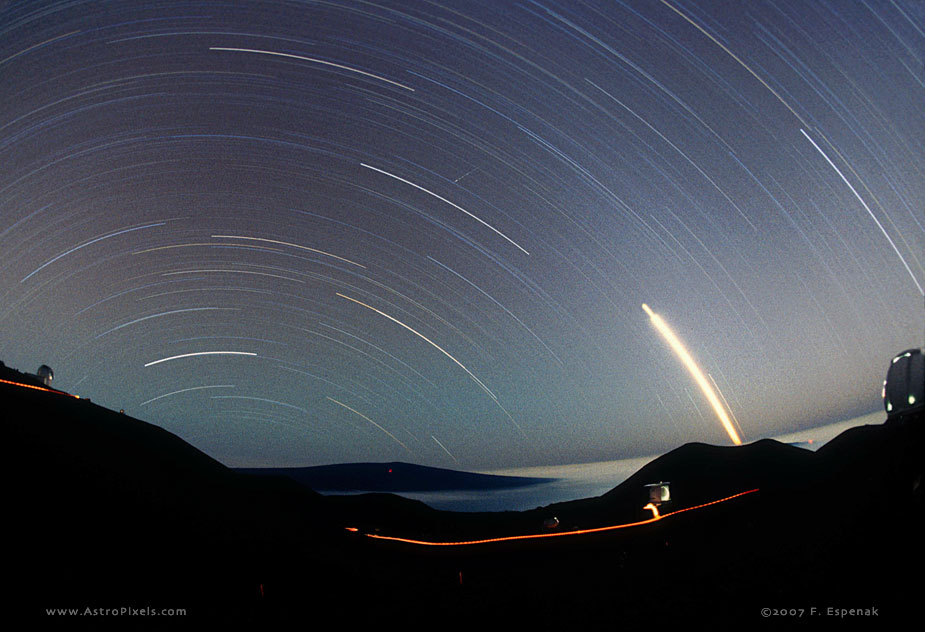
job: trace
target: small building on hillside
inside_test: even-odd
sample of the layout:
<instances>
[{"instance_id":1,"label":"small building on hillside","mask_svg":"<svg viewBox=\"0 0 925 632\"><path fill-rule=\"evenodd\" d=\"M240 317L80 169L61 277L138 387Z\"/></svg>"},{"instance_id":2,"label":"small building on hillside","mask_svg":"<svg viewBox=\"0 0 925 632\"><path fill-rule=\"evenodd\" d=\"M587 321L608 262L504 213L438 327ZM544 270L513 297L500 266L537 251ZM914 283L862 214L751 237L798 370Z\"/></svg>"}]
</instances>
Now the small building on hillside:
<instances>
[{"instance_id":1,"label":"small building on hillside","mask_svg":"<svg viewBox=\"0 0 925 632\"><path fill-rule=\"evenodd\" d=\"M669 487L670 483L666 482L661 482L644 485L648 492L648 501L657 507L658 506L670 500L670 491Z\"/></svg>"},{"instance_id":2,"label":"small building on hillside","mask_svg":"<svg viewBox=\"0 0 925 632\"><path fill-rule=\"evenodd\" d=\"M47 365L43 364L37 369L36 375L42 383L46 386L50 387L54 378L54 373L52 369Z\"/></svg>"}]
</instances>

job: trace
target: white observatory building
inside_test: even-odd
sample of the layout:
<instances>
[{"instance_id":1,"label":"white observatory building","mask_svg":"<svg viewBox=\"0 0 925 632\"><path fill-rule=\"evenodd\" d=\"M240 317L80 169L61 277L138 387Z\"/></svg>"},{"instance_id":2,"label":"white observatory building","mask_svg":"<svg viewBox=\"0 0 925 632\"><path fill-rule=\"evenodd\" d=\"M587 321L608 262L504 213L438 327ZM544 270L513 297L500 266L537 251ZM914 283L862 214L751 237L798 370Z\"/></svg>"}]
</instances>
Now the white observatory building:
<instances>
[{"instance_id":1,"label":"white observatory building","mask_svg":"<svg viewBox=\"0 0 925 632\"><path fill-rule=\"evenodd\" d=\"M50 387L54 378L54 373L52 369L48 365L42 364L38 369L35 374L39 379L46 387Z\"/></svg>"}]
</instances>

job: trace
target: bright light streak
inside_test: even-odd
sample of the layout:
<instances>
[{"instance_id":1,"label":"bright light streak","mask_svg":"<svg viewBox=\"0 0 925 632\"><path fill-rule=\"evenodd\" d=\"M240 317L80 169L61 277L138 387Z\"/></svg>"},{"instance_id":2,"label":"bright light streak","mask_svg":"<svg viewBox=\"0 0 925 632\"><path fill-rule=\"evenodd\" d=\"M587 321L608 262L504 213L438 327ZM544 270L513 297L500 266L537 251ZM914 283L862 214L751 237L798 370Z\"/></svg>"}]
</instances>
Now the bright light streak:
<instances>
[{"instance_id":1,"label":"bright light streak","mask_svg":"<svg viewBox=\"0 0 925 632\"><path fill-rule=\"evenodd\" d=\"M224 310L232 310L236 311L240 308L222 307L201 307L199 308L188 308L168 311L139 318L117 326L98 335L96 339L100 338L121 329L147 320L176 314L197 311Z\"/></svg>"},{"instance_id":2,"label":"bright light streak","mask_svg":"<svg viewBox=\"0 0 925 632\"><path fill-rule=\"evenodd\" d=\"M469 376L487 395L491 397L496 406L501 410L508 419L513 424L520 434L526 438L526 435L521 427L499 401L497 397L488 387L457 359L444 349L428 338L416 330L395 318L365 303L347 296L340 293L336 293L337 296L346 299L373 311L401 326L419 337L441 352L466 372Z\"/></svg>"},{"instance_id":3,"label":"bright light streak","mask_svg":"<svg viewBox=\"0 0 925 632\"><path fill-rule=\"evenodd\" d=\"M218 47L210 47L209 50L218 51L244 52L276 56L300 60L324 65L355 73L388 83L413 92L414 89L402 84L371 73L347 66L314 58L291 54L272 51L240 48Z\"/></svg>"},{"instance_id":4,"label":"bright light streak","mask_svg":"<svg viewBox=\"0 0 925 632\"><path fill-rule=\"evenodd\" d=\"M304 414L308 414L308 410L291 404L270 399L250 396L212 396L212 399L227 399L244 400L264 402L289 408L300 411Z\"/></svg>"},{"instance_id":5,"label":"bright light streak","mask_svg":"<svg viewBox=\"0 0 925 632\"><path fill-rule=\"evenodd\" d=\"M208 351L204 352L199 352L183 354L169 357L147 363L143 366L147 367L173 360L178 359L197 356L212 355L233 355L256 356L258 355L255 353L249 352L227 351Z\"/></svg>"},{"instance_id":6,"label":"bright light streak","mask_svg":"<svg viewBox=\"0 0 925 632\"><path fill-rule=\"evenodd\" d=\"M163 250L183 248L209 246L209 247L220 246L228 246L228 244L223 244L219 242L191 242L193 243L176 244L154 247L132 252L132 255L140 255Z\"/></svg>"},{"instance_id":7,"label":"bright light streak","mask_svg":"<svg viewBox=\"0 0 925 632\"><path fill-rule=\"evenodd\" d=\"M665 0L661 0L663 4L676 13L713 42L737 62L746 70L769 91L804 125L808 126L805 120L782 98L780 94L776 91L741 59L715 37L708 32L687 15Z\"/></svg>"},{"instance_id":8,"label":"bright light streak","mask_svg":"<svg viewBox=\"0 0 925 632\"><path fill-rule=\"evenodd\" d=\"M650 502L642 508L647 510L651 510L653 514L653 518L660 518L660 515L657 506Z\"/></svg>"},{"instance_id":9,"label":"bright light streak","mask_svg":"<svg viewBox=\"0 0 925 632\"><path fill-rule=\"evenodd\" d=\"M256 237L227 235L212 235L212 238L237 239L257 241L287 246L312 252L326 256L366 269L366 266L343 257L320 250L288 242Z\"/></svg>"},{"instance_id":10,"label":"bright light streak","mask_svg":"<svg viewBox=\"0 0 925 632\"><path fill-rule=\"evenodd\" d=\"M382 316L401 326L419 337L441 352L450 359L467 373L473 381L483 389L493 400L497 401L497 397L476 376L457 359L437 344L416 330L395 318L365 303L337 292L337 296L346 299L373 311Z\"/></svg>"},{"instance_id":11,"label":"bright light streak","mask_svg":"<svg viewBox=\"0 0 925 632\"><path fill-rule=\"evenodd\" d=\"M18 382L0 379L0 383L2 383L28 389L35 390L72 397L76 399L80 399L79 396L57 390L31 385L25 384Z\"/></svg>"},{"instance_id":12,"label":"bright light streak","mask_svg":"<svg viewBox=\"0 0 925 632\"><path fill-rule=\"evenodd\" d=\"M458 464L460 463L453 454L435 437L432 434L431 437L443 450L448 455Z\"/></svg>"},{"instance_id":13,"label":"bright light streak","mask_svg":"<svg viewBox=\"0 0 925 632\"><path fill-rule=\"evenodd\" d=\"M731 416L734 424L737 431L744 434L741 426L727 399L711 374L707 374L712 384L719 396L722 400L725 408Z\"/></svg>"},{"instance_id":14,"label":"bright light streak","mask_svg":"<svg viewBox=\"0 0 925 632\"><path fill-rule=\"evenodd\" d=\"M801 132L813 146L823 157L848 187L873 220L887 240L909 274L921 295L925 296L925 290L916 278L912 270L895 243L886 230L863 199L852 185L826 154L802 128Z\"/></svg>"},{"instance_id":15,"label":"bright light streak","mask_svg":"<svg viewBox=\"0 0 925 632\"><path fill-rule=\"evenodd\" d=\"M303 280L274 274L252 271L232 269L196 269L194 270L167 272L163 273L162 276L168 276L192 274L230 273L255 275L281 279L293 282L305 284Z\"/></svg>"},{"instance_id":16,"label":"bright light streak","mask_svg":"<svg viewBox=\"0 0 925 632\"><path fill-rule=\"evenodd\" d=\"M372 170L409 185L442 201L460 211L488 228L497 234L520 250L525 254L529 255L529 252L497 229L465 209L445 198L423 187L403 178L364 163L360 163L362 167Z\"/></svg>"},{"instance_id":17,"label":"bright light streak","mask_svg":"<svg viewBox=\"0 0 925 632\"><path fill-rule=\"evenodd\" d=\"M359 416L386 434L410 453L411 453L410 448L398 439L391 433L387 430L362 413L343 403L330 397L325 398L352 412Z\"/></svg>"},{"instance_id":18,"label":"bright light streak","mask_svg":"<svg viewBox=\"0 0 925 632\"><path fill-rule=\"evenodd\" d=\"M741 445L742 443L725 409L702 371L679 339L660 316L652 311L648 304L642 304L642 308L650 317L652 323L679 357L698 385L715 411L728 435L735 445Z\"/></svg>"},{"instance_id":19,"label":"bright light streak","mask_svg":"<svg viewBox=\"0 0 925 632\"><path fill-rule=\"evenodd\" d=\"M200 386L187 388L163 394L143 402L138 405L143 406L163 398L187 392L206 389L225 388L234 388L234 385L209 385L207 386Z\"/></svg>"},{"instance_id":20,"label":"bright light streak","mask_svg":"<svg viewBox=\"0 0 925 632\"><path fill-rule=\"evenodd\" d=\"M68 250L47 261L22 279L20 283L24 282L43 269L62 258L76 251L88 246L110 238L134 231L155 227L165 226L167 222L160 222L151 224L125 229L97 237L93 239Z\"/></svg>"}]
</instances>

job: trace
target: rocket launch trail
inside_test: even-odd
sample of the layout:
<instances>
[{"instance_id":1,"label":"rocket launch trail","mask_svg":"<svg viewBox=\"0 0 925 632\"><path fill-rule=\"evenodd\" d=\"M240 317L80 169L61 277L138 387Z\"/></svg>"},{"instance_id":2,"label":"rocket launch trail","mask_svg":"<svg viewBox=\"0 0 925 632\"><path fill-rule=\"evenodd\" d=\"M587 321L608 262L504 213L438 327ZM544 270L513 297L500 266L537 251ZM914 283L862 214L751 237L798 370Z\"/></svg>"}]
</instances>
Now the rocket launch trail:
<instances>
[{"instance_id":1,"label":"rocket launch trail","mask_svg":"<svg viewBox=\"0 0 925 632\"><path fill-rule=\"evenodd\" d=\"M646 304L642 304L642 308L649 316L653 324L682 362L703 392L709 402L714 409L721 423L732 441L736 445L741 445L742 442L731 421L729 416L703 372L677 336L670 328L665 321Z\"/></svg>"}]
</instances>

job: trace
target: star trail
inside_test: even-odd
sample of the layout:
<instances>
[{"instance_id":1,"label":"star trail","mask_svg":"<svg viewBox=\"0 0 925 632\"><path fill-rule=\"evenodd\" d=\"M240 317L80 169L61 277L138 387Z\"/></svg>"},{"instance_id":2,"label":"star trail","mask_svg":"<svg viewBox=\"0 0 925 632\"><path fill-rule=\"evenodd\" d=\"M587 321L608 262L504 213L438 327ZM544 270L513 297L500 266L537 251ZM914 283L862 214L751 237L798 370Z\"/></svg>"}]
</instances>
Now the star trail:
<instances>
[{"instance_id":1,"label":"star trail","mask_svg":"<svg viewBox=\"0 0 925 632\"><path fill-rule=\"evenodd\" d=\"M230 466L288 466L390 460L475 469L577 463L658 453L690 441L730 444L706 397L654 332L641 304L664 317L698 363L746 441L806 429L881 410L880 388L890 357L923 344L925 307L925 4L914 0L818 0L460 1L38 2L0 5L0 360L23 371L50 364L58 387L163 427Z\"/></svg>"}]
</instances>

